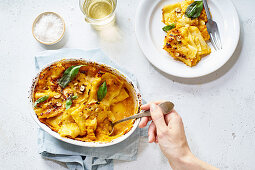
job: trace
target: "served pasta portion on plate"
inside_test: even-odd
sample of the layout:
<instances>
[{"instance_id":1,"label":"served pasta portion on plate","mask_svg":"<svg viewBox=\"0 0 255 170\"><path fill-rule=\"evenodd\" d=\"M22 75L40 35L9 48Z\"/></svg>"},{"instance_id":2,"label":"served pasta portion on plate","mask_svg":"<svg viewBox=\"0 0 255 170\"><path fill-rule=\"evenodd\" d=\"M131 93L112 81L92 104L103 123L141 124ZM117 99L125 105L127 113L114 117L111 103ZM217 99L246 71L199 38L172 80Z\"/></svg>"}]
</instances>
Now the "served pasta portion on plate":
<instances>
[{"instance_id":1,"label":"served pasta portion on plate","mask_svg":"<svg viewBox=\"0 0 255 170\"><path fill-rule=\"evenodd\" d=\"M89 142L109 142L127 133L132 128L134 121L132 120L121 123L115 126L113 135L109 135L111 128L111 122L130 116L137 113L138 109L135 103L135 98L132 91L133 86L121 76L117 75L114 71L105 66L94 63L85 62L77 60L73 61L68 61L62 60L51 65L40 72L33 90L33 94L34 110L40 122L44 123L54 131L59 133L63 137L71 138L77 140Z\"/></svg>"},{"instance_id":2,"label":"served pasta portion on plate","mask_svg":"<svg viewBox=\"0 0 255 170\"><path fill-rule=\"evenodd\" d=\"M185 0L177 3L164 6L162 10L162 21L166 26L162 28L167 34L165 37L163 49L167 51L173 58L179 60L183 62L187 65L191 67L196 65L200 61L202 57L207 55L211 53L211 49L206 42L210 39L210 37L207 31L206 22L207 24L207 19L205 11L203 8L203 1Z\"/></svg>"}]
</instances>

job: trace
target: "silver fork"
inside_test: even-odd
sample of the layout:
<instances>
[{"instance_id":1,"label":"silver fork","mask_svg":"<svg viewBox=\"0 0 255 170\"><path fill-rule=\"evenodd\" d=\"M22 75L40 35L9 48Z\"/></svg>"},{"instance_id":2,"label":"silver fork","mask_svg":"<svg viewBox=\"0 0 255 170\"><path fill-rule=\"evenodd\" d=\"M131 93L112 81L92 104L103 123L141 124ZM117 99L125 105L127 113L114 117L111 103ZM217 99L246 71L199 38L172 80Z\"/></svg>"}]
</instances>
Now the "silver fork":
<instances>
[{"instance_id":1,"label":"silver fork","mask_svg":"<svg viewBox=\"0 0 255 170\"><path fill-rule=\"evenodd\" d=\"M222 49L222 47L219 31L218 27L216 22L212 20L211 16L207 2L207 0L203 0L203 2L206 13L208 21L206 24L208 33L209 33L211 42L216 51Z\"/></svg>"}]
</instances>

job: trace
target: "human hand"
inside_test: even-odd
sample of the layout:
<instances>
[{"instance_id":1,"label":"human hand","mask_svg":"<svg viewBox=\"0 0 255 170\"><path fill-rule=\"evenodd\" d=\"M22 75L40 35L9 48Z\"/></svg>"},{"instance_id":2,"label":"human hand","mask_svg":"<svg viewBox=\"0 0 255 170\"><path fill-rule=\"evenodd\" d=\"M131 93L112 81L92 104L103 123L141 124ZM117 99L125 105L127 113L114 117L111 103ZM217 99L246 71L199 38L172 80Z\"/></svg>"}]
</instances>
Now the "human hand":
<instances>
[{"instance_id":1,"label":"human hand","mask_svg":"<svg viewBox=\"0 0 255 170\"><path fill-rule=\"evenodd\" d=\"M182 120L179 114L174 110L172 111L168 114L164 116L158 104L162 102L156 102L154 103L146 104L141 107L142 110L151 110L151 117L143 117L139 125L140 129L141 128L145 127L150 120L153 120L150 125L148 131L148 139L150 143L154 142L159 143L160 148L163 153L168 159L171 165L176 159L181 159L191 154L186 138L184 130L184 128Z\"/></svg>"},{"instance_id":2,"label":"human hand","mask_svg":"<svg viewBox=\"0 0 255 170\"><path fill-rule=\"evenodd\" d=\"M188 169L191 170L218 170L218 169L202 161L196 157L192 154L188 145L185 133L183 124L182 119L178 113L174 109L168 114L164 116L158 104L162 102L153 102L155 103L146 104L141 107L142 110L150 110L151 114L151 117L143 117L139 125L140 129L141 128L145 127L150 120L152 120L148 130L149 141L150 143L154 142L159 143L160 148L163 153L167 158L170 164L173 169L184 170Z\"/></svg>"}]
</instances>

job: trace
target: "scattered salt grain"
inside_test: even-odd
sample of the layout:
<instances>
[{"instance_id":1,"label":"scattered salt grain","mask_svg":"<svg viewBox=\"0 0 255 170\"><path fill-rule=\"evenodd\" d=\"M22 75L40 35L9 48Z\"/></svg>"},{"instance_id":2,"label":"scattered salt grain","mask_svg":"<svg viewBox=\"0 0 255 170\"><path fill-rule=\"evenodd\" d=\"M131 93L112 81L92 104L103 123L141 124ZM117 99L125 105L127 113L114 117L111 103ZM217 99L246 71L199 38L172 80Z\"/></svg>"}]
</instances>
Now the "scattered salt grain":
<instances>
[{"instance_id":1,"label":"scattered salt grain","mask_svg":"<svg viewBox=\"0 0 255 170\"><path fill-rule=\"evenodd\" d=\"M64 29L64 24L59 16L51 13L49 14L43 14L39 19L35 25L34 28L34 35L40 40L44 42L49 43L54 42L60 39L63 33Z\"/></svg>"}]
</instances>

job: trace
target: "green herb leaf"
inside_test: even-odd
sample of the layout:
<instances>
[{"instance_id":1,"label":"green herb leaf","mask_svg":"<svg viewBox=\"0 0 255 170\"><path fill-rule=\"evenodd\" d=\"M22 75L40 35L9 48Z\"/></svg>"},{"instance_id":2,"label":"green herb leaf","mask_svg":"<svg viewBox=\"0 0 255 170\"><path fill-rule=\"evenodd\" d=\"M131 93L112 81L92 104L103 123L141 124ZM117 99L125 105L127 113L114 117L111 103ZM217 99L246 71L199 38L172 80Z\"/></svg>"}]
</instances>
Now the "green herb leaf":
<instances>
[{"instance_id":1,"label":"green herb leaf","mask_svg":"<svg viewBox=\"0 0 255 170\"><path fill-rule=\"evenodd\" d=\"M75 95L70 97L66 100L66 105L65 106L67 111L71 106L72 104L72 100L74 100L78 98L78 97L79 96Z\"/></svg>"},{"instance_id":2,"label":"green herb leaf","mask_svg":"<svg viewBox=\"0 0 255 170\"><path fill-rule=\"evenodd\" d=\"M175 28L175 24L173 23L169 25L163 27L162 30L166 32L174 28Z\"/></svg>"},{"instance_id":3,"label":"green herb leaf","mask_svg":"<svg viewBox=\"0 0 255 170\"><path fill-rule=\"evenodd\" d=\"M107 87L106 82L103 82L100 86L98 90L97 95L98 101L101 101L106 95L107 91Z\"/></svg>"},{"instance_id":4,"label":"green herb leaf","mask_svg":"<svg viewBox=\"0 0 255 170\"><path fill-rule=\"evenodd\" d=\"M37 107L37 104L41 103L45 101L49 98L49 95L46 95L42 97L35 101L34 107Z\"/></svg>"},{"instance_id":5,"label":"green herb leaf","mask_svg":"<svg viewBox=\"0 0 255 170\"><path fill-rule=\"evenodd\" d=\"M78 97L79 96L75 95L70 98L73 100L74 100L78 98Z\"/></svg>"},{"instance_id":6,"label":"green herb leaf","mask_svg":"<svg viewBox=\"0 0 255 170\"><path fill-rule=\"evenodd\" d=\"M72 104L72 100L71 99L67 99L66 101L66 105L65 106L67 111L71 106Z\"/></svg>"},{"instance_id":7,"label":"green herb leaf","mask_svg":"<svg viewBox=\"0 0 255 170\"><path fill-rule=\"evenodd\" d=\"M194 2L190 4L187 8L185 12L185 15L190 18L194 19L200 16L203 9L203 2L201 1L194 1Z\"/></svg>"},{"instance_id":8,"label":"green herb leaf","mask_svg":"<svg viewBox=\"0 0 255 170\"><path fill-rule=\"evenodd\" d=\"M76 66L72 66L65 70L64 74L63 75L59 81L60 82L58 82L61 87L64 88L68 85L68 83L74 79L78 73L80 68L81 67L85 65L78 65Z\"/></svg>"}]
</instances>

